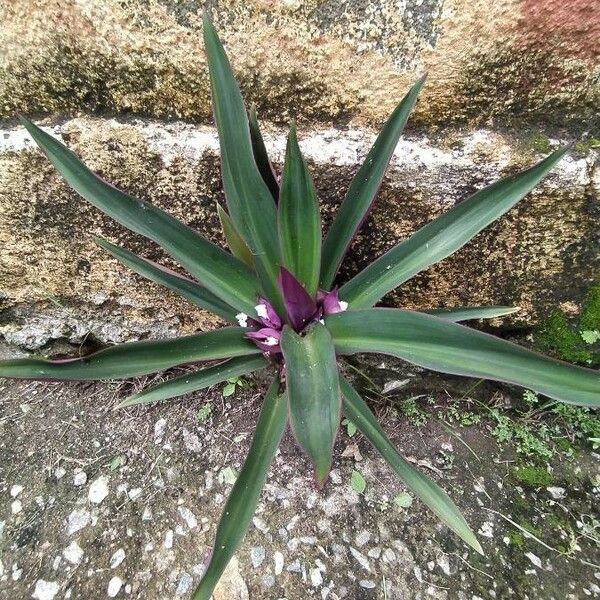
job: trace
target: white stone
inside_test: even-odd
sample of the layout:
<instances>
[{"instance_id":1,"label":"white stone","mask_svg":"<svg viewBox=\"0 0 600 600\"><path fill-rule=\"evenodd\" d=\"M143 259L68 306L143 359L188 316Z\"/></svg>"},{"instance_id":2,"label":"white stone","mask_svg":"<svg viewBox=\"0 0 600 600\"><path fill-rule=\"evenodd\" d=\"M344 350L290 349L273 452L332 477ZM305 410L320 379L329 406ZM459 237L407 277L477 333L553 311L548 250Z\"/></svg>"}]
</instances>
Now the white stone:
<instances>
[{"instance_id":1,"label":"white stone","mask_svg":"<svg viewBox=\"0 0 600 600\"><path fill-rule=\"evenodd\" d=\"M89 512L80 510L75 510L70 513L67 519L67 533L71 535L82 529L88 525L91 521L91 516Z\"/></svg>"},{"instance_id":2,"label":"white stone","mask_svg":"<svg viewBox=\"0 0 600 600\"><path fill-rule=\"evenodd\" d=\"M494 534L493 531L494 530L492 522L487 521L483 523L478 532L481 536L489 538L492 538Z\"/></svg>"},{"instance_id":3,"label":"white stone","mask_svg":"<svg viewBox=\"0 0 600 600\"><path fill-rule=\"evenodd\" d=\"M349 547L349 548L352 555L355 559L365 570L370 571L370 566L368 561L366 557L352 546Z\"/></svg>"},{"instance_id":4,"label":"white stone","mask_svg":"<svg viewBox=\"0 0 600 600\"><path fill-rule=\"evenodd\" d=\"M79 470L74 473L73 479L73 483L74 485L79 487L85 485L87 481L87 475L84 471L80 470Z\"/></svg>"},{"instance_id":5,"label":"white stone","mask_svg":"<svg viewBox=\"0 0 600 600\"><path fill-rule=\"evenodd\" d=\"M180 515L186 523L189 529L194 529L198 524L197 520L195 516L190 509L184 506L180 506L178 510Z\"/></svg>"},{"instance_id":6,"label":"white stone","mask_svg":"<svg viewBox=\"0 0 600 600\"><path fill-rule=\"evenodd\" d=\"M76 541L72 541L63 551L63 555L66 560L75 565L79 564L83 558L84 552Z\"/></svg>"},{"instance_id":7,"label":"white stone","mask_svg":"<svg viewBox=\"0 0 600 600\"><path fill-rule=\"evenodd\" d=\"M11 487L10 492L11 497L15 498L24 490L23 486L16 484Z\"/></svg>"},{"instance_id":8,"label":"white stone","mask_svg":"<svg viewBox=\"0 0 600 600\"><path fill-rule=\"evenodd\" d=\"M21 512L23 507L21 501L17 499L18 500L14 500L11 504L11 510L12 514L17 514Z\"/></svg>"},{"instance_id":9,"label":"white stone","mask_svg":"<svg viewBox=\"0 0 600 600\"><path fill-rule=\"evenodd\" d=\"M185 597L191 589L193 585L193 579L191 575L185 572L181 575L175 594L179 597Z\"/></svg>"},{"instance_id":10,"label":"white stone","mask_svg":"<svg viewBox=\"0 0 600 600\"><path fill-rule=\"evenodd\" d=\"M183 431L183 437L185 448L191 452L198 453L202 451L202 444L197 434L191 432L184 428Z\"/></svg>"},{"instance_id":11,"label":"white stone","mask_svg":"<svg viewBox=\"0 0 600 600\"><path fill-rule=\"evenodd\" d=\"M114 569L115 568L119 566L123 561L125 558L125 553L124 549L120 548L118 550L114 552L110 560L110 568Z\"/></svg>"},{"instance_id":12,"label":"white stone","mask_svg":"<svg viewBox=\"0 0 600 600\"><path fill-rule=\"evenodd\" d=\"M313 568L315 569L310 569L309 573L312 586L315 587L322 585L323 581L321 572L319 569Z\"/></svg>"},{"instance_id":13,"label":"white stone","mask_svg":"<svg viewBox=\"0 0 600 600\"><path fill-rule=\"evenodd\" d=\"M525 555L535 566L541 569L542 567L541 559L537 556L530 552L526 552Z\"/></svg>"},{"instance_id":14,"label":"white stone","mask_svg":"<svg viewBox=\"0 0 600 600\"><path fill-rule=\"evenodd\" d=\"M122 587L123 583L122 579L116 576L110 580L108 585L107 592L108 596L112 598L117 596Z\"/></svg>"},{"instance_id":15,"label":"white stone","mask_svg":"<svg viewBox=\"0 0 600 600\"><path fill-rule=\"evenodd\" d=\"M56 582L51 582L40 579L36 583L34 591L32 597L37 600L53 600L58 592L59 590L59 584Z\"/></svg>"},{"instance_id":16,"label":"white stone","mask_svg":"<svg viewBox=\"0 0 600 600\"><path fill-rule=\"evenodd\" d=\"M164 546L166 549L171 549L173 546L173 542L174 534L173 530L169 529L166 533L165 535Z\"/></svg>"},{"instance_id":17,"label":"white stone","mask_svg":"<svg viewBox=\"0 0 600 600\"><path fill-rule=\"evenodd\" d=\"M108 486L109 478L105 476L100 476L91 484L88 493L88 500L92 503L99 504L108 496L109 492Z\"/></svg>"},{"instance_id":18,"label":"white stone","mask_svg":"<svg viewBox=\"0 0 600 600\"><path fill-rule=\"evenodd\" d=\"M149 507L145 507L145 508L142 515L142 521L150 521L153 519L153 515L151 510Z\"/></svg>"},{"instance_id":19,"label":"white stone","mask_svg":"<svg viewBox=\"0 0 600 600\"><path fill-rule=\"evenodd\" d=\"M251 548L250 556L251 558L252 566L255 568L259 567L263 562L266 556L266 551L264 547L260 546L256 546Z\"/></svg>"},{"instance_id":20,"label":"white stone","mask_svg":"<svg viewBox=\"0 0 600 600\"><path fill-rule=\"evenodd\" d=\"M162 418L157 420L154 427L154 432L155 444L159 444L161 441L164 435L167 423L167 419Z\"/></svg>"},{"instance_id":21,"label":"white stone","mask_svg":"<svg viewBox=\"0 0 600 600\"><path fill-rule=\"evenodd\" d=\"M139 488L132 488L128 493L128 498L133 501L137 499L141 494L143 489Z\"/></svg>"},{"instance_id":22,"label":"white stone","mask_svg":"<svg viewBox=\"0 0 600 600\"><path fill-rule=\"evenodd\" d=\"M355 542L358 547L364 546L364 545L370 541L371 535L369 531L363 530L357 534L355 538Z\"/></svg>"},{"instance_id":23,"label":"white stone","mask_svg":"<svg viewBox=\"0 0 600 600\"><path fill-rule=\"evenodd\" d=\"M551 495L553 499L558 500L562 499L565 497L566 493L565 489L561 487L546 487L547 490Z\"/></svg>"},{"instance_id":24,"label":"white stone","mask_svg":"<svg viewBox=\"0 0 600 600\"><path fill-rule=\"evenodd\" d=\"M274 569L275 575L279 575L282 573L284 565L284 558L283 554L279 551L274 552Z\"/></svg>"},{"instance_id":25,"label":"white stone","mask_svg":"<svg viewBox=\"0 0 600 600\"><path fill-rule=\"evenodd\" d=\"M66 469L62 467L57 467L54 472L55 477L57 480L61 480L66 474Z\"/></svg>"}]
</instances>

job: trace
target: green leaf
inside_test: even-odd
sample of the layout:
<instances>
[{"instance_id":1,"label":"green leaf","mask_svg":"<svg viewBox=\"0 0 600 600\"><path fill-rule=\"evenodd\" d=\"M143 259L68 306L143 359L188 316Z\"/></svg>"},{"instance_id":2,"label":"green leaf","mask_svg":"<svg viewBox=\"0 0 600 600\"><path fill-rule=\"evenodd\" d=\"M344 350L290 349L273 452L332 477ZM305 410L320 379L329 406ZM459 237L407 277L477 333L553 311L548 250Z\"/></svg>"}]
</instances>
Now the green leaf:
<instances>
[{"instance_id":1,"label":"green leaf","mask_svg":"<svg viewBox=\"0 0 600 600\"><path fill-rule=\"evenodd\" d=\"M218 480L221 484L225 483L230 485L234 485L237 479L237 475L235 471L231 466L227 466L221 470L218 476Z\"/></svg>"},{"instance_id":2,"label":"green leaf","mask_svg":"<svg viewBox=\"0 0 600 600\"><path fill-rule=\"evenodd\" d=\"M249 267L254 268L254 261L251 253L246 243L236 230L230 217L221 206L217 202L217 212L226 242L233 255Z\"/></svg>"},{"instance_id":3,"label":"green leaf","mask_svg":"<svg viewBox=\"0 0 600 600\"><path fill-rule=\"evenodd\" d=\"M29 379L72 380L121 379L160 371L177 365L217 359L255 354L260 352L257 346L242 336L248 329L236 327L230 327L199 334L172 339L145 341L120 344L81 358L54 360L47 360L36 358L25 358L0 361L0 377Z\"/></svg>"},{"instance_id":4,"label":"green leaf","mask_svg":"<svg viewBox=\"0 0 600 600\"><path fill-rule=\"evenodd\" d=\"M423 367L442 372L494 380L518 385L567 403L579 405L600 406L600 372L575 366L549 358L493 336L430 315L398 309L368 309L341 313L327 317L326 321L338 353L373 352L393 355Z\"/></svg>"},{"instance_id":5,"label":"green leaf","mask_svg":"<svg viewBox=\"0 0 600 600\"><path fill-rule=\"evenodd\" d=\"M526 171L503 179L477 192L419 230L408 239L402 242L380 257L353 278L340 289L340 296L354 308L365 308L373 305L386 294L421 271L452 254L488 225L505 213L529 192L550 171L569 149L568 146L556 151L542 161Z\"/></svg>"},{"instance_id":6,"label":"green leaf","mask_svg":"<svg viewBox=\"0 0 600 600\"><path fill-rule=\"evenodd\" d=\"M457 507L442 489L419 471L411 466L396 450L380 426L375 417L366 404L350 384L344 379L340 377L340 383L344 399L344 412L357 426L362 433L379 452L390 466L411 491L418 497L451 529L479 553L484 554L481 546Z\"/></svg>"},{"instance_id":7,"label":"green leaf","mask_svg":"<svg viewBox=\"0 0 600 600\"><path fill-rule=\"evenodd\" d=\"M269 363L261 356L242 356L190 373L165 381L155 386L146 389L130 397L118 404L115 408L122 408L142 404L150 404L203 389L210 386L221 382L234 375L242 375L266 367Z\"/></svg>"},{"instance_id":8,"label":"green leaf","mask_svg":"<svg viewBox=\"0 0 600 600\"><path fill-rule=\"evenodd\" d=\"M354 423L347 419L343 419L342 422L342 426L343 424L346 428L347 434L349 437L353 437L356 433L357 429Z\"/></svg>"},{"instance_id":9,"label":"green leaf","mask_svg":"<svg viewBox=\"0 0 600 600\"><path fill-rule=\"evenodd\" d=\"M279 233L283 264L305 288L310 296L314 297L318 287L321 256L321 226L319 209L315 189L309 172L298 145L295 125L291 123L287 144L285 162L282 176L279 206Z\"/></svg>"},{"instance_id":10,"label":"green leaf","mask_svg":"<svg viewBox=\"0 0 600 600\"><path fill-rule=\"evenodd\" d=\"M287 403L284 396L278 396L279 382L277 377L271 385L264 401L249 452L226 503L218 526L213 551L206 571L199 585L192 596L193 600L209 600L214 589L225 568L248 529L270 466L286 426L287 418Z\"/></svg>"},{"instance_id":11,"label":"green leaf","mask_svg":"<svg viewBox=\"0 0 600 600\"><path fill-rule=\"evenodd\" d=\"M343 202L324 240L321 273L321 288L329 290L333 284L336 274L344 256L354 237L364 221L379 189L389 162L397 145L400 136L425 80L425 75L416 82L393 112L376 139L363 164L353 179Z\"/></svg>"},{"instance_id":12,"label":"green leaf","mask_svg":"<svg viewBox=\"0 0 600 600\"><path fill-rule=\"evenodd\" d=\"M259 126L255 106L250 109L248 119L253 153L258 169L265 183L269 189L274 200L278 203L279 197L279 185L271 162L268 156L266 148Z\"/></svg>"},{"instance_id":13,"label":"green leaf","mask_svg":"<svg viewBox=\"0 0 600 600\"><path fill-rule=\"evenodd\" d=\"M408 508L412 506L413 500L411 495L406 492L404 492L397 495L394 499L394 503L401 508Z\"/></svg>"},{"instance_id":14,"label":"green leaf","mask_svg":"<svg viewBox=\"0 0 600 600\"><path fill-rule=\"evenodd\" d=\"M223 387L222 393L223 397L228 397L235 393L236 386L232 383L229 383Z\"/></svg>"},{"instance_id":15,"label":"green leaf","mask_svg":"<svg viewBox=\"0 0 600 600\"><path fill-rule=\"evenodd\" d=\"M196 418L197 418L199 422L205 422L210 416L212 412L212 406L210 403L206 403L197 411Z\"/></svg>"},{"instance_id":16,"label":"green leaf","mask_svg":"<svg viewBox=\"0 0 600 600\"><path fill-rule=\"evenodd\" d=\"M477 319L485 319L505 316L519 311L520 307L498 306L481 306L479 307L464 307L445 309L437 309L418 311L426 314L430 314L442 319L456 322Z\"/></svg>"},{"instance_id":17,"label":"green leaf","mask_svg":"<svg viewBox=\"0 0 600 600\"><path fill-rule=\"evenodd\" d=\"M365 491L366 487L366 482L362 474L358 470L353 470L351 476L350 484L352 489L356 492L361 494Z\"/></svg>"},{"instance_id":18,"label":"green leaf","mask_svg":"<svg viewBox=\"0 0 600 600\"><path fill-rule=\"evenodd\" d=\"M600 340L600 332L596 330L586 330L579 332L584 342L588 344L593 344Z\"/></svg>"},{"instance_id":19,"label":"green leaf","mask_svg":"<svg viewBox=\"0 0 600 600\"><path fill-rule=\"evenodd\" d=\"M129 229L154 241L162 247L208 289L228 304L250 315L259 292L259 285L253 273L243 264L221 248L207 240L167 213L149 203L134 198L118 190L95 175L65 146L24 117L19 118L35 141L71 187L89 202Z\"/></svg>"},{"instance_id":20,"label":"green leaf","mask_svg":"<svg viewBox=\"0 0 600 600\"><path fill-rule=\"evenodd\" d=\"M236 322L235 311L217 296L196 282L154 262L138 256L122 247L112 244L101 238L94 236L94 240L97 244L135 272L174 291L194 304L216 314L229 321Z\"/></svg>"},{"instance_id":21,"label":"green leaf","mask_svg":"<svg viewBox=\"0 0 600 600\"><path fill-rule=\"evenodd\" d=\"M250 248L265 293L279 311L283 314L281 298L276 282L279 263L279 249L277 235L276 207L270 192L257 167L252 150L248 120L241 93L222 45L209 18L205 14L203 22L204 41L209 65L213 110L220 140L222 180L230 216L236 228Z\"/></svg>"},{"instance_id":22,"label":"green leaf","mask_svg":"<svg viewBox=\"0 0 600 600\"><path fill-rule=\"evenodd\" d=\"M290 413L290 424L299 443L314 464L316 481L320 485L324 483L331 467L333 447L340 421L341 407L341 397L336 359L332 340L326 328L317 322L302 337L285 325L281 339L281 347L286 366L287 391Z\"/></svg>"}]
</instances>

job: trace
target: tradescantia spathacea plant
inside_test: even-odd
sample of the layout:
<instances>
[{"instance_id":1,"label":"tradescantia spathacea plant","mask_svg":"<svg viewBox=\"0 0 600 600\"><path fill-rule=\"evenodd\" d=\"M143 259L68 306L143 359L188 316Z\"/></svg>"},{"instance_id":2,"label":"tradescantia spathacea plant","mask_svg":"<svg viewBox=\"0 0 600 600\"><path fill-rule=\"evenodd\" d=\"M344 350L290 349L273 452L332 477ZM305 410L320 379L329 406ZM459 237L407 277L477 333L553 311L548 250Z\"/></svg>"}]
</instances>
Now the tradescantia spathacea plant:
<instances>
[{"instance_id":1,"label":"tradescantia spathacea plant","mask_svg":"<svg viewBox=\"0 0 600 600\"><path fill-rule=\"evenodd\" d=\"M420 79L392 113L354 179L324 240L314 185L299 149L294 125L290 128L283 171L278 180L267 155L254 110L248 115L227 58L210 20L204 19L204 39L208 57L214 114L220 139L222 178L228 209L217 208L231 254L156 207L121 192L92 173L68 148L23 117L23 125L71 187L85 199L129 229L154 241L191 274L190 279L99 238L96 242L125 265L234 325L181 338L120 344L85 357L65 360L19 359L0 362L0 377L58 380L118 379L138 376L189 363L221 361L146 389L122 402L121 407L158 402L261 369L272 369L274 376L263 403L249 453L224 508L206 571L192 598L207 600L248 528L271 463L288 422L298 443L312 461L317 486L325 484L332 462L332 453L342 413L353 422L402 480L449 528L480 553L483 549L447 493L402 458L355 389L339 372L337 361L345 355L359 352L388 354L429 369L453 374L489 379L527 387L559 401L586 406L600 406L600 375L596 372L557 361L462 325L458 321L506 315L515 309L500 306L472 307L423 312L373 307L387 293L425 269L453 253L518 202L556 165L568 148L559 149L533 167L480 190L391 249L339 288L335 285L338 268L355 235L365 219L401 133L425 79Z\"/></svg>"}]
</instances>

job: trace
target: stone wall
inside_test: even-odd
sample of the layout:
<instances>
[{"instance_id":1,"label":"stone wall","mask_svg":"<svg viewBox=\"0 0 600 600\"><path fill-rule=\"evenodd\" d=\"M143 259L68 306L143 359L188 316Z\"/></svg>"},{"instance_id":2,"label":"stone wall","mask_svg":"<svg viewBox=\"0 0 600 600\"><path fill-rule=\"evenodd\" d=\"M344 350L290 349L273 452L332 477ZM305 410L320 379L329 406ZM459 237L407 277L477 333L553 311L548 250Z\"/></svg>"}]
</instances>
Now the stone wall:
<instances>
[{"instance_id":1,"label":"stone wall","mask_svg":"<svg viewBox=\"0 0 600 600\"><path fill-rule=\"evenodd\" d=\"M599 271L600 177L594 145L600 124L600 5L592 0L572 0L567 8L558 0L402 0L197 2L164 0L42 0L1 3L0 117L4 119L0 148L0 291L2 302L0 330L8 340L35 349L58 337L78 342L90 334L104 342L211 327L213 320L126 271L94 246L90 233L101 234L153 259L163 257L157 248L120 228L75 196L31 145L14 118L17 111L34 117L58 134L96 170L113 183L172 212L214 240L221 240L213 202L221 199L217 140L212 124L206 64L201 42L201 12L208 4L248 101L257 105L276 164L281 165L287 119L298 119L301 145L309 161L328 222L381 123L420 73L428 71L428 81L393 161L374 212L358 240L345 276L484 184L532 163L560 142L578 141L576 148L532 195L456 255L431 269L385 300L412 308L505 302L523 307L518 316L504 322L512 326L530 325L558 304L574 308Z\"/></svg>"}]
</instances>

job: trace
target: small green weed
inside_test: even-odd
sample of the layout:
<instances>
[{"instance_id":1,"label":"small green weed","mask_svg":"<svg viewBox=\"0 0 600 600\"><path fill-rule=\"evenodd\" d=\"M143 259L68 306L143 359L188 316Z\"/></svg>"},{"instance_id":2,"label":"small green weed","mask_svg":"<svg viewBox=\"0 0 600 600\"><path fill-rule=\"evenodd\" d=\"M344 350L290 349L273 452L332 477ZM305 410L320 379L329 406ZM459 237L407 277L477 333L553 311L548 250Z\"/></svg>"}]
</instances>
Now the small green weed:
<instances>
[{"instance_id":1,"label":"small green weed","mask_svg":"<svg viewBox=\"0 0 600 600\"><path fill-rule=\"evenodd\" d=\"M247 386L247 382L241 377L235 377L233 378L227 379L227 381L223 388L222 393L223 397L228 397L234 394L237 388L242 389Z\"/></svg>"}]
</instances>

